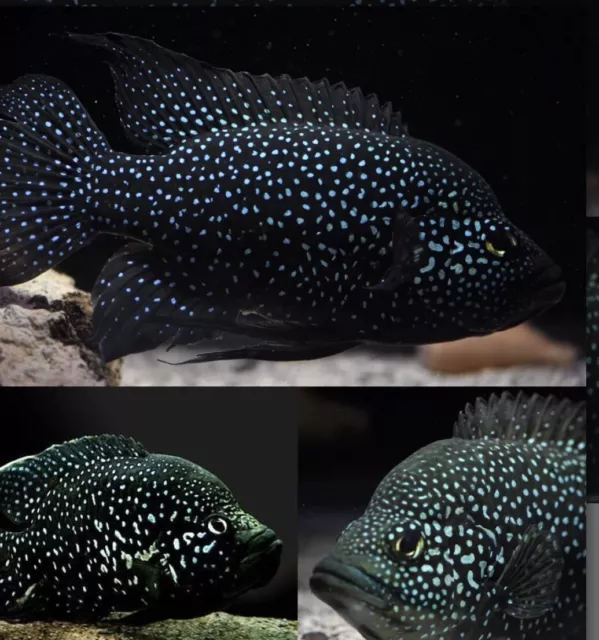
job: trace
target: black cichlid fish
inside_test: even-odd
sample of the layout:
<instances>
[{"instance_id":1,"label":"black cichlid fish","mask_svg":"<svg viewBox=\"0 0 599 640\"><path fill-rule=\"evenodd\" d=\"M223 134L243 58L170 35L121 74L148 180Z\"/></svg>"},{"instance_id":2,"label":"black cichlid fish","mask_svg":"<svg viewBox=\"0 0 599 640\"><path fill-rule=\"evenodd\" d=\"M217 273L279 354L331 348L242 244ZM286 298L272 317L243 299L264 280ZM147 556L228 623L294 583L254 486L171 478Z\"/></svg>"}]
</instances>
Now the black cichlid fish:
<instances>
[{"instance_id":1,"label":"black cichlid fish","mask_svg":"<svg viewBox=\"0 0 599 640\"><path fill-rule=\"evenodd\" d=\"M292 360L324 357L367 342L413 344L446 341L494 332L521 323L559 301L565 291L560 270L532 240L505 217L490 186L469 166L443 149L409 136L398 113L357 89L348 90L344 84L237 73L215 68L133 36L111 35L71 35L74 40L102 49L110 61L122 123L141 155L113 152L72 91L58 80L41 75L26 76L0 91L0 216L0 286L22 283L49 269L103 232L136 239L108 261L94 288L93 331L106 361L161 345L191 344L229 331L261 341L254 347L201 355L192 362L237 358Z\"/></svg>"},{"instance_id":2,"label":"black cichlid fish","mask_svg":"<svg viewBox=\"0 0 599 640\"><path fill-rule=\"evenodd\" d=\"M589 229L587 233L587 275L586 308L587 319L586 326L587 337L586 360L588 410L590 427L588 441L588 476L587 480L588 502L599 503L599 461L598 457L599 441L599 234L594 230Z\"/></svg>"},{"instance_id":3,"label":"black cichlid fish","mask_svg":"<svg viewBox=\"0 0 599 640\"><path fill-rule=\"evenodd\" d=\"M150 454L137 441L121 436L106 435L85 437L49 448L37 455L17 460L0 468L0 618L69 618L98 619L113 611L136 612L139 621L167 617L193 617L220 610L240 594L268 583L277 570L282 546L274 533L241 508L229 490L217 477L192 462L173 456Z\"/></svg>"},{"instance_id":4,"label":"black cichlid fish","mask_svg":"<svg viewBox=\"0 0 599 640\"><path fill-rule=\"evenodd\" d=\"M313 593L336 610L368 640L455 640L462 638L472 640L581 640L586 637L585 434L585 404L521 394L515 398L506 393L466 407L454 427L454 438L427 445L395 467L379 485L364 514L341 533L331 554L317 565L310 582Z\"/></svg>"}]
</instances>

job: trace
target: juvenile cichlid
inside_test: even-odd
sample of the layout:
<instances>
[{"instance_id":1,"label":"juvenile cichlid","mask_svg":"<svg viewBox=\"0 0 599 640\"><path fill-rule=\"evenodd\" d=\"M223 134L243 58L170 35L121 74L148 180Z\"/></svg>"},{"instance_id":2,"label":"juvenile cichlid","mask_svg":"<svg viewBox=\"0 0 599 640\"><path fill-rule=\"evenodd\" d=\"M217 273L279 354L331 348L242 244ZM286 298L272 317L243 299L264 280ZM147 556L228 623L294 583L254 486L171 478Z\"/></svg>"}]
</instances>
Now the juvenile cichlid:
<instances>
[{"instance_id":1,"label":"juvenile cichlid","mask_svg":"<svg viewBox=\"0 0 599 640\"><path fill-rule=\"evenodd\" d=\"M521 394L515 398L506 393L468 406L456 422L453 438L432 443L415 453L395 467L378 486L364 514L341 533L331 554L317 565L310 582L313 593L336 610L368 640L533 640L581 640L586 637L586 520L585 404Z\"/></svg>"},{"instance_id":2,"label":"juvenile cichlid","mask_svg":"<svg viewBox=\"0 0 599 640\"><path fill-rule=\"evenodd\" d=\"M93 331L106 361L162 345L190 344L230 332L261 341L257 346L200 355L194 362L233 358L306 359L331 355L363 343L430 343L489 333L517 325L558 302L565 291L560 269L529 237L506 218L490 186L473 169L444 149L409 136L398 111L340 83L253 75L218 69L132 36L111 34L71 36L74 40L101 49L110 60L122 125L143 156L113 151L71 90L58 80L44 76L26 76L0 91L0 218L0 286L22 283L49 269L103 232L135 239L108 262L94 287Z\"/></svg>"},{"instance_id":3,"label":"juvenile cichlid","mask_svg":"<svg viewBox=\"0 0 599 640\"><path fill-rule=\"evenodd\" d=\"M173 456L150 454L138 442L124 436L87 436L48 449L39 454L14 461L0 468L0 618L69 618L98 619L114 611L135 612L139 620L169 617L195 617L222 609L240 594L269 582L277 570L282 546L274 533L241 508L226 486L215 476L194 463Z\"/></svg>"}]
</instances>

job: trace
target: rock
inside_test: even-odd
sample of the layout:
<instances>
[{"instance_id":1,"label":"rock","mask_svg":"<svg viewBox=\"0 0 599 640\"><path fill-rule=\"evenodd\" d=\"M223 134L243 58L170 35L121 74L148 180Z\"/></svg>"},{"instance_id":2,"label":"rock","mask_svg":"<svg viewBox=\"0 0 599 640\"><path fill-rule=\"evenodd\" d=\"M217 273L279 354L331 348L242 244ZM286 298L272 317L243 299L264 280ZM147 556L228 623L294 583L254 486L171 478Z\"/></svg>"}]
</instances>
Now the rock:
<instances>
[{"instance_id":1,"label":"rock","mask_svg":"<svg viewBox=\"0 0 599 640\"><path fill-rule=\"evenodd\" d=\"M116 386L120 383L121 371L121 361L105 364L90 339L91 313L92 309L90 295L75 288L73 279L54 271L49 271L29 282L18 286L0 288L0 386Z\"/></svg>"},{"instance_id":2,"label":"rock","mask_svg":"<svg viewBox=\"0 0 599 640\"><path fill-rule=\"evenodd\" d=\"M539 331L527 324L523 324L513 328L482 337L468 338L452 342L422 346L421 351L422 363L432 371L446 373L463 373L489 369L500 369L517 366L534 365L553 366L567 368L572 367L579 355L575 347L551 340Z\"/></svg>"},{"instance_id":3,"label":"rock","mask_svg":"<svg viewBox=\"0 0 599 640\"><path fill-rule=\"evenodd\" d=\"M120 625L116 622L99 625L89 625L59 622L9 623L0 621L0 640L182 640L297 640L297 622L285 620L234 616L223 613L216 613L201 618L185 620L167 620L141 626Z\"/></svg>"}]
</instances>

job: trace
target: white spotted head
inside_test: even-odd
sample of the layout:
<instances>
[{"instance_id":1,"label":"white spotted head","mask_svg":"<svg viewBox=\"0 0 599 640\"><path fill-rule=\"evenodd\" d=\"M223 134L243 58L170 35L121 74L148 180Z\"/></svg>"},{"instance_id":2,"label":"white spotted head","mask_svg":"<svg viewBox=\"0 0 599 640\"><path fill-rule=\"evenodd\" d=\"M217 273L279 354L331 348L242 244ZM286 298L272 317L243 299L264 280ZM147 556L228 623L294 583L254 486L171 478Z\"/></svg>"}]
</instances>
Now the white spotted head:
<instances>
[{"instance_id":1,"label":"white spotted head","mask_svg":"<svg viewBox=\"0 0 599 640\"><path fill-rule=\"evenodd\" d=\"M455 443L449 440L435 443L415 454L401 471L389 474L376 491L364 515L350 524L339 536L333 552L316 566L310 585L318 597L334 608L369 640L407 640L411 638L450 638L445 634L473 616L482 595L482 586L493 571L499 555L496 535L486 527L480 526L436 489L432 489L427 477L439 471ZM427 469L414 474L414 464L427 457Z\"/></svg>"},{"instance_id":2,"label":"white spotted head","mask_svg":"<svg viewBox=\"0 0 599 640\"><path fill-rule=\"evenodd\" d=\"M249 589L264 585L271 580L278 568L282 545L276 534L242 509L229 489L215 476L198 466L181 459L164 456L152 456L166 462L164 469L169 469L168 489L173 498L163 506L160 514L149 514L148 519L157 538L153 546L155 560L149 555L145 560L161 567L161 578L155 596L160 603L175 597L178 608L184 608L198 615L221 609L227 603Z\"/></svg>"},{"instance_id":3,"label":"white spotted head","mask_svg":"<svg viewBox=\"0 0 599 640\"><path fill-rule=\"evenodd\" d=\"M560 269L532 239L507 218L489 184L473 169L450 153L427 142L415 141L409 158L399 158L407 173L399 175L403 195L402 209L416 220L418 226L410 233L413 237L411 250L416 257L406 280L409 306L423 324L437 327L439 340L448 340L467 335L484 334L514 326L538 314L557 303L563 296L565 289Z\"/></svg>"}]
</instances>

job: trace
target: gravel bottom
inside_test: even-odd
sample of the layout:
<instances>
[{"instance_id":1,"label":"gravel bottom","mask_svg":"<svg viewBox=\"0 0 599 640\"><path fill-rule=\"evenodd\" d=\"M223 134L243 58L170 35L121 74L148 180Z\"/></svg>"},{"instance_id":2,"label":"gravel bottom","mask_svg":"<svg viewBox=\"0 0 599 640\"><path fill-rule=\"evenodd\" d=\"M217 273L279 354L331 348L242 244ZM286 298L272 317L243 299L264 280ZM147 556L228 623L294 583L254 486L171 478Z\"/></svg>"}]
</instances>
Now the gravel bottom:
<instances>
[{"instance_id":1,"label":"gravel bottom","mask_svg":"<svg viewBox=\"0 0 599 640\"><path fill-rule=\"evenodd\" d=\"M331 533L300 537L300 556L298 562L298 577L299 581L298 602L299 640L364 640L362 636L352 627L348 624L332 609L316 598L310 591L308 585L309 578L316 563L328 553L334 544L336 535ZM318 523L330 532L341 531L352 518L351 514L341 515L335 514L327 520L323 519Z\"/></svg>"},{"instance_id":2,"label":"gravel bottom","mask_svg":"<svg viewBox=\"0 0 599 640\"><path fill-rule=\"evenodd\" d=\"M322 387L355 386L473 386L505 387L552 386L561 387L586 386L585 362L581 361L568 368L545 366L516 367L502 370L487 370L475 373L452 375L434 373L423 366L417 357L400 354L384 354L358 349L336 356L306 362L267 362L247 360L173 366L157 362L158 357L175 363L197 355L201 350L176 349L168 353L160 350L125 357L122 375L122 386L317 386Z\"/></svg>"}]
</instances>

